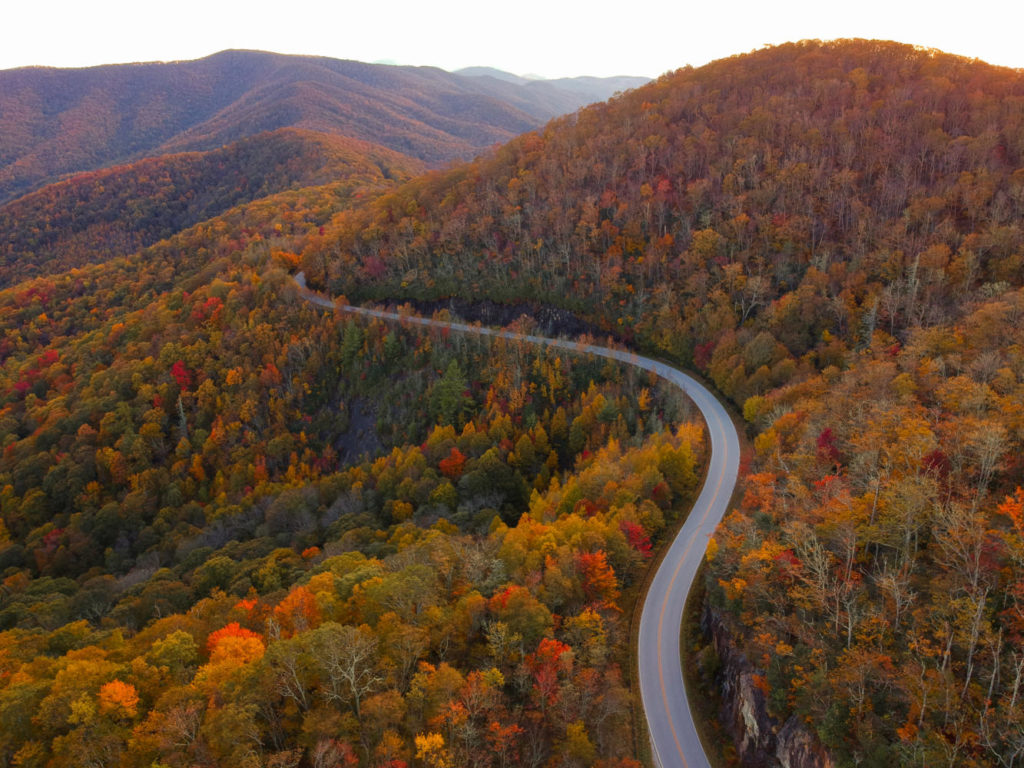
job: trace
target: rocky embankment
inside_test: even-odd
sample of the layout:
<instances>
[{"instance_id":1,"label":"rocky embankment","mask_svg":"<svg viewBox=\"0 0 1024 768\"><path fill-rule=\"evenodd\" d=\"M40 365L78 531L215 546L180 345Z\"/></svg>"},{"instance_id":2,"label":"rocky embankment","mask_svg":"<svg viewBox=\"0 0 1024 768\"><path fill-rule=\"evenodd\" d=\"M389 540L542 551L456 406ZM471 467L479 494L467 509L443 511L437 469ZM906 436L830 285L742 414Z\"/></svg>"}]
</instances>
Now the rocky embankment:
<instances>
[{"instance_id":1,"label":"rocky embankment","mask_svg":"<svg viewBox=\"0 0 1024 768\"><path fill-rule=\"evenodd\" d=\"M766 696L760 682L763 678L742 652L737 649L723 621L712 609L705 607L701 624L706 636L711 638L720 662L718 674L722 704L722 723L732 737L742 765L751 768L834 768L835 762L817 739L795 715L781 723L768 714Z\"/></svg>"}]
</instances>

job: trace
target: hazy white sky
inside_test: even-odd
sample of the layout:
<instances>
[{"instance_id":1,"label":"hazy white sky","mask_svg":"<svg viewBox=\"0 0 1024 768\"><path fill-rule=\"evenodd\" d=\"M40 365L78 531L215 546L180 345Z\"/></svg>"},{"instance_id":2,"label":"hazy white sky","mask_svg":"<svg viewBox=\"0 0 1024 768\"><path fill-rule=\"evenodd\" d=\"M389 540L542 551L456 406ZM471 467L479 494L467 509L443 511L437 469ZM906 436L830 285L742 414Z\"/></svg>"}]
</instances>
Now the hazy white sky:
<instances>
[{"instance_id":1,"label":"hazy white sky","mask_svg":"<svg viewBox=\"0 0 1024 768\"><path fill-rule=\"evenodd\" d=\"M80 66L121 62L194 59L231 47L452 68L485 64L520 74L535 73L550 77L586 74L606 76L620 74L655 76L687 64L696 65L770 44L809 38L865 37L897 40L982 59L995 64L1024 68L1024 48L1020 36L1024 21L1023 0L862 0L855 2L812 0L626 0L522 0L501 4L480 0L305 0L267 1L178 0L167 3L125 0L10 0L2 15L7 32L0 50L0 69L29 65Z\"/></svg>"}]
</instances>

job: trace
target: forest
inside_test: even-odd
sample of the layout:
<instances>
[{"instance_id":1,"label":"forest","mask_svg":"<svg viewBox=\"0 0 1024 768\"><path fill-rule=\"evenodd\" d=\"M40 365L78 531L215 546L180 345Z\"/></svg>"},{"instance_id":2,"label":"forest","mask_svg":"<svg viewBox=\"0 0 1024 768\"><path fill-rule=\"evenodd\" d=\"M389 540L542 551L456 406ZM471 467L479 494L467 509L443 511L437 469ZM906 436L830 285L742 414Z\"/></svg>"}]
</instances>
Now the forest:
<instances>
[{"instance_id":1,"label":"forest","mask_svg":"<svg viewBox=\"0 0 1024 768\"><path fill-rule=\"evenodd\" d=\"M57 191L7 204L35 228L3 233L16 260L0 270L0 765L636 766L643 755L629 660L630 619L654 555L691 503L707 449L691 406L653 380L608 362L323 312L300 301L287 275L301 269L323 292L359 303L459 299L538 303L569 312L595 331L704 375L743 420L750 445L734 507L708 545L704 605L754 669L755 687L774 723L801 722L833 765L1014 766L1024 758L1024 232L1024 74L902 44L851 40L787 44L680 71L522 135L470 162L412 177L345 154L333 180L260 198L225 196L230 209L202 222L183 211L176 233L142 248L88 256L104 235L65 223ZM713 692L722 662L707 644L690 660ZM737 740L736 760L754 765Z\"/></svg>"},{"instance_id":2,"label":"forest","mask_svg":"<svg viewBox=\"0 0 1024 768\"><path fill-rule=\"evenodd\" d=\"M1024 80L1018 72L895 43L845 41L786 45L677 72L520 138L471 164L414 180L364 207L342 212L301 253L303 269L349 299L444 295L464 289L503 300L526 294L571 309L607 331L704 373L745 418L754 448L738 509L723 527L708 573L709 601L753 664L760 665L763 692L778 723L793 715L807 723L838 764L1011 765L1024 757L1024 722L1020 720L1019 545L1018 509L1022 479L1020 300L1024 262Z\"/></svg>"},{"instance_id":3,"label":"forest","mask_svg":"<svg viewBox=\"0 0 1024 768\"><path fill-rule=\"evenodd\" d=\"M404 181L425 170L422 164L406 156L348 138L292 129L283 129L250 137L216 150L162 156L127 165L77 175L69 180L48 185L0 208L0 285L11 285L30 278L129 255L242 204L289 190L343 181L357 182L365 194L375 182L382 190L389 181Z\"/></svg>"},{"instance_id":4,"label":"forest","mask_svg":"<svg viewBox=\"0 0 1024 768\"><path fill-rule=\"evenodd\" d=\"M213 151L259 134L290 129L372 143L433 167L466 160L558 116L648 78L576 78L512 82L492 77L477 77L432 67L396 66L304 55L285 55L255 50L226 50L197 60L108 65L76 69L25 67L0 72L0 204L76 174L174 153Z\"/></svg>"},{"instance_id":5,"label":"forest","mask_svg":"<svg viewBox=\"0 0 1024 768\"><path fill-rule=\"evenodd\" d=\"M299 232L318 231L317 188L251 204L229 215L247 223L249 238L233 241L235 221L201 225L135 257L71 271L0 292L6 320L0 381L3 601L0 610L0 760L9 765L507 765L511 763L634 766L628 682L624 681L631 604L654 545L682 512L698 478L704 438L679 395L610 362L334 316L299 301L285 271L298 257L274 247Z\"/></svg>"}]
</instances>

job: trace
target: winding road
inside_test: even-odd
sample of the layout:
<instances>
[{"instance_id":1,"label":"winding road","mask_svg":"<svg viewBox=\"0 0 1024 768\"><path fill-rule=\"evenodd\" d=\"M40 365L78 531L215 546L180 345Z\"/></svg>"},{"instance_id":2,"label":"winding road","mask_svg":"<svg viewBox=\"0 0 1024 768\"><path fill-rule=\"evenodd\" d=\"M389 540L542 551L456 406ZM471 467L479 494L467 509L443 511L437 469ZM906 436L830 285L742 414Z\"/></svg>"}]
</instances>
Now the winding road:
<instances>
[{"instance_id":1,"label":"winding road","mask_svg":"<svg viewBox=\"0 0 1024 768\"><path fill-rule=\"evenodd\" d=\"M704 555L708 541L725 512L738 476L740 453L739 437L731 420L721 403L694 378L659 361L612 348L405 315L340 304L307 289L303 273L294 276L302 298L324 308L424 326L446 327L456 331L516 340L611 358L652 372L681 388L698 407L706 421L710 442L710 456L704 485L685 522L666 553L648 589L640 620L638 651L641 696L650 734L654 764L660 768L711 768L702 746L688 703L681 666L680 633L686 598Z\"/></svg>"}]
</instances>

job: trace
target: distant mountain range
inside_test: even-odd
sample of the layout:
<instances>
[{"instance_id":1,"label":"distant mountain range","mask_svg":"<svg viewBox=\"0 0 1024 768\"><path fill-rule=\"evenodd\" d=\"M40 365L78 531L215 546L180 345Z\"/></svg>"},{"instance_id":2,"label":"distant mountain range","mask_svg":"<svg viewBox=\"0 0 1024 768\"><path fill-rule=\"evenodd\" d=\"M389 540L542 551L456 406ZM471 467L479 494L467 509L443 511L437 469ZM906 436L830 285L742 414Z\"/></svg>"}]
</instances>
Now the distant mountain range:
<instances>
[{"instance_id":1,"label":"distant mountain range","mask_svg":"<svg viewBox=\"0 0 1024 768\"><path fill-rule=\"evenodd\" d=\"M477 66L456 70L455 74L483 79L491 78L515 85L526 87L536 98L545 93L550 93L552 98L564 98L566 104L576 104L561 111L567 112L590 103L607 100L617 93L641 86L650 82L650 78L635 76L618 76L601 78L588 76L548 79L520 76L494 68Z\"/></svg>"},{"instance_id":2,"label":"distant mountain range","mask_svg":"<svg viewBox=\"0 0 1024 768\"><path fill-rule=\"evenodd\" d=\"M213 149L262 132L291 127L367 140L437 167L458 159L469 159L487 148L542 125L546 120L644 81L640 78L576 78L536 82L493 70L470 70L460 74L429 67L389 66L326 58L231 50L194 61L101 66L83 69L20 68L0 72L0 203L69 175L160 154Z\"/></svg>"}]
</instances>

